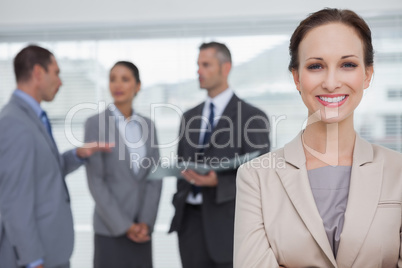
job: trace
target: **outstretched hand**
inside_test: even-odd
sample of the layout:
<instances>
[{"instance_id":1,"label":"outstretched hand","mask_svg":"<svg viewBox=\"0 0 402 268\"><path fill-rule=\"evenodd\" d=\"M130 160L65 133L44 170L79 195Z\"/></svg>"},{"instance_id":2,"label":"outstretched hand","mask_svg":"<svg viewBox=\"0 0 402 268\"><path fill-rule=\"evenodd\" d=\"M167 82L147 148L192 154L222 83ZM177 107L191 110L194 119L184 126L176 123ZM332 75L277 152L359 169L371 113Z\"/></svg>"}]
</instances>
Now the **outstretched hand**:
<instances>
[{"instance_id":1,"label":"outstretched hand","mask_svg":"<svg viewBox=\"0 0 402 268\"><path fill-rule=\"evenodd\" d=\"M113 143L107 143L89 142L91 143L86 143L81 147L77 148L77 149L76 153L79 158L84 159L89 157L93 155L94 153L99 152L111 152L111 149L116 145Z\"/></svg>"}]
</instances>

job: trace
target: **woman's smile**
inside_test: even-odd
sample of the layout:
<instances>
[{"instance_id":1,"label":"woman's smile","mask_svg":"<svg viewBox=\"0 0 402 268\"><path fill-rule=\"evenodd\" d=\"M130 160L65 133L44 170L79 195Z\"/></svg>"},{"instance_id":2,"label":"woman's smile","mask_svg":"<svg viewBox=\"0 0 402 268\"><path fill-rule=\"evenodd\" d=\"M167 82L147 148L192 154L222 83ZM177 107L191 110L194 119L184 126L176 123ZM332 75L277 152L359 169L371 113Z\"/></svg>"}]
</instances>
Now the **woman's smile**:
<instances>
[{"instance_id":1,"label":"woman's smile","mask_svg":"<svg viewBox=\"0 0 402 268\"><path fill-rule=\"evenodd\" d=\"M349 95L345 94L335 94L331 95L320 95L316 96L317 100L322 104L325 106L332 108L339 107L343 105L348 99Z\"/></svg>"}]
</instances>

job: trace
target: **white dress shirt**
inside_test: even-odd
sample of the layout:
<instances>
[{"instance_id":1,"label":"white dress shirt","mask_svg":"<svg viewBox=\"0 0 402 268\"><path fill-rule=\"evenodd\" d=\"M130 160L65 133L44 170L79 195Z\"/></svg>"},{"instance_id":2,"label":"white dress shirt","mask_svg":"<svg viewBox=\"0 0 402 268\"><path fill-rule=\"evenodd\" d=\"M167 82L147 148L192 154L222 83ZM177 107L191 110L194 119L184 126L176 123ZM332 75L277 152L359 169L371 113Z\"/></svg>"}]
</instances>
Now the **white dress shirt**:
<instances>
[{"instance_id":1,"label":"white dress shirt","mask_svg":"<svg viewBox=\"0 0 402 268\"><path fill-rule=\"evenodd\" d=\"M200 130L199 144L203 144L204 137L209 122L210 108L210 103L212 102L214 106L214 116L213 127L216 127L226 107L233 96L234 92L229 88L213 98L208 97L204 104L202 114L202 118ZM202 194L200 191L195 197L191 191L187 197L187 203L194 204L194 205L201 204L203 200L202 198Z\"/></svg>"},{"instance_id":2,"label":"white dress shirt","mask_svg":"<svg viewBox=\"0 0 402 268\"><path fill-rule=\"evenodd\" d=\"M131 118L125 119L123 115L116 106L115 109L111 109L113 114L116 119L116 124L118 128L120 135L123 139L126 146L130 154L130 159L138 159L137 163L130 163L133 170L134 174L138 174L139 169L141 164L141 160L146 156L146 150L145 143L142 138L142 130L140 126L140 121L139 117L135 114L134 109ZM135 157L131 157L134 153Z\"/></svg>"}]
</instances>

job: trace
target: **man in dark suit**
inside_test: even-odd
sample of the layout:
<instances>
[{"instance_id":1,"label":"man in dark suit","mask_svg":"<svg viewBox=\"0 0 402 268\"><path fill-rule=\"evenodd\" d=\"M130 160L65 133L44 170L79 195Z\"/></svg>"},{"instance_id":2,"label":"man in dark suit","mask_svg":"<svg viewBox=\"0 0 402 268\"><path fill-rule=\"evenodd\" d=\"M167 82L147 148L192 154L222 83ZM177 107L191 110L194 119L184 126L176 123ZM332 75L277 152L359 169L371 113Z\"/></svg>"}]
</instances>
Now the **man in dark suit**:
<instances>
[{"instance_id":1,"label":"man in dark suit","mask_svg":"<svg viewBox=\"0 0 402 268\"><path fill-rule=\"evenodd\" d=\"M53 54L46 49L31 45L20 51L14 59L14 67L18 88L14 92L9 102L5 105L0 114L0 245L0 267L9 268L25 267L68 268L74 242L74 234L69 195L64 179L67 174L75 170L83 163L82 159L87 158L98 150L109 151L107 147L100 147L99 145L87 146L68 151L60 155L52 135L51 126L46 114L39 105L43 101L52 101L61 85L59 74L60 70Z\"/></svg>"},{"instance_id":2,"label":"man in dark suit","mask_svg":"<svg viewBox=\"0 0 402 268\"><path fill-rule=\"evenodd\" d=\"M227 166L229 160L254 151L268 152L270 147L269 138L269 122L265 113L238 98L228 86L228 76L231 69L231 54L227 47L223 44L215 42L201 44L198 62L198 70L200 87L207 90L208 96L206 101L185 113L182 118L178 151L178 157L183 161L192 161L203 162L211 165L223 167ZM181 260L184 268L226 268L233 267L233 247L234 219L236 184L236 170L230 169L218 173L211 171L205 175L201 175L191 170L183 172L184 180L179 179L177 185L177 192L172 199L175 207L175 214L171 225L170 232L177 231L178 235Z\"/></svg>"}]
</instances>

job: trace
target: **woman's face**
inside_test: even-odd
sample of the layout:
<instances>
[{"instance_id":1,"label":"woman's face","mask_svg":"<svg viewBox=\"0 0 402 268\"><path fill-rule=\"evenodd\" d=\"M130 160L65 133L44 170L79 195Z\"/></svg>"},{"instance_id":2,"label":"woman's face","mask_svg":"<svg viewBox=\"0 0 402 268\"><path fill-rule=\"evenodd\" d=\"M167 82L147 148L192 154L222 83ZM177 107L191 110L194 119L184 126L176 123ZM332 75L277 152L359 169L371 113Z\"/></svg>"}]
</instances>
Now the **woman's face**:
<instances>
[{"instance_id":1,"label":"woman's face","mask_svg":"<svg viewBox=\"0 0 402 268\"><path fill-rule=\"evenodd\" d=\"M136 94L140 89L140 83L138 83L133 75L132 71L128 68L122 65L116 65L111 71L110 73L109 88L115 104L124 104L132 102Z\"/></svg>"},{"instance_id":2,"label":"woman's face","mask_svg":"<svg viewBox=\"0 0 402 268\"><path fill-rule=\"evenodd\" d=\"M340 23L331 23L314 28L308 32L300 44L298 49L299 55L299 69L292 71L293 76L297 89L301 92L301 96L309 112L309 116L317 112L321 121L328 123L333 123L340 122L346 119L353 119L353 113L360 102L362 98L364 89L368 88L373 72L372 66L364 66L364 60L363 43L358 35L353 28Z\"/></svg>"}]
</instances>

